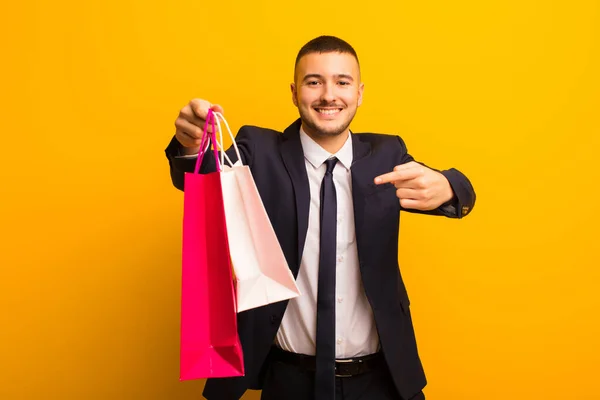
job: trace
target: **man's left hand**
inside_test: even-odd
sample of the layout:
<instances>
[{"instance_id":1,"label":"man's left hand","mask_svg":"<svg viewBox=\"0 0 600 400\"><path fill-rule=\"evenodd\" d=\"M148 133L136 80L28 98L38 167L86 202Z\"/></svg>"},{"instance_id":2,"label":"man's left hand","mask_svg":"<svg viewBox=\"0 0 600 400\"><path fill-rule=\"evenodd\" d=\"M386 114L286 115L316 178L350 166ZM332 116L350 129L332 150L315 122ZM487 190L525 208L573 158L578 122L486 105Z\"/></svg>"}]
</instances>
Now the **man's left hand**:
<instances>
[{"instance_id":1,"label":"man's left hand","mask_svg":"<svg viewBox=\"0 0 600 400\"><path fill-rule=\"evenodd\" d=\"M442 174L413 161L396 166L392 172L378 176L374 181L377 185L388 183L392 183L396 188L396 194L399 199L401 206L408 209L424 210L432 210L449 201L454 197L453 191L446 177Z\"/></svg>"}]
</instances>

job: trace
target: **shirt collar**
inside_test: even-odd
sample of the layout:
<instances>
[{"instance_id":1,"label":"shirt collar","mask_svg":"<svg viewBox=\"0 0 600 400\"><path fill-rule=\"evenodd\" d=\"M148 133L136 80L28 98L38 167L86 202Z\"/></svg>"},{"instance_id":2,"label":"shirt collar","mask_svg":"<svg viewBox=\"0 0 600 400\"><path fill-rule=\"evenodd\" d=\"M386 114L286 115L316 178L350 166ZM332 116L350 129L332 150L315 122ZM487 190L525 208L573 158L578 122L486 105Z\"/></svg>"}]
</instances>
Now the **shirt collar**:
<instances>
[{"instance_id":1,"label":"shirt collar","mask_svg":"<svg viewBox=\"0 0 600 400\"><path fill-rule=\"evenodd\" d=\"M352 138L351 139L352 133L350 132L346 141L340 150L334 154L329 153L305 133L300 126L300 137L305 157L314 168L318 168L328 159L332 157L336 157L341 165L348 170L350 169L353 159Z\"/></svg>"}]
</instances>

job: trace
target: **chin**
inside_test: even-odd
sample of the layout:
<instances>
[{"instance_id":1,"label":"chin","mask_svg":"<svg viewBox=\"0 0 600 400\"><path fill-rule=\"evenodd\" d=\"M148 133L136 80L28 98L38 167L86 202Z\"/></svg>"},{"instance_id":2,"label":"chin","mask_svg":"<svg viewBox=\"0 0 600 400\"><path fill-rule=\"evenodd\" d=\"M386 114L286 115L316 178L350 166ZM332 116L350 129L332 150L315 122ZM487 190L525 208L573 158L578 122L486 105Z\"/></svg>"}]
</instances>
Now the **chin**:
<instances>
[{"instance_id":1,"label":"chin","mask_svg":"<svg viewBox=\"0 0 600 400\"><path fill-rule=\"evenodd\" d=\"M343 126L339 127L319 127L318 131L320 135L330 137L337 136L341 134L346 131L347 127L348 126Z\"/></svg>"},{"instance_id":2,"label":"chin","mask_svg":"<svg viewBox=\"0 0 600 400\"><path fill-rule=\"evenodd\" d=\"M338 124L334 125L329 125L320 123L316 123L313 121L305 121L305 125L313 132L318 136L327 137L331 137L338 136L346 130L347 126Z\"/></svg>"},{"instance_id":3,"label":"chin","mask_svg":"<svg viewBox=\"0 0 600 400\"><path fill-rule=\"evenodd\" d=\"M349 125L350 120L346 122L334 121L330 121L324 122L312 118L308 119L303 119L304 123L308 127L316 134L320 136L327 137L332 137L337 136L345 132Z\"/></svg>"}]
</instances>

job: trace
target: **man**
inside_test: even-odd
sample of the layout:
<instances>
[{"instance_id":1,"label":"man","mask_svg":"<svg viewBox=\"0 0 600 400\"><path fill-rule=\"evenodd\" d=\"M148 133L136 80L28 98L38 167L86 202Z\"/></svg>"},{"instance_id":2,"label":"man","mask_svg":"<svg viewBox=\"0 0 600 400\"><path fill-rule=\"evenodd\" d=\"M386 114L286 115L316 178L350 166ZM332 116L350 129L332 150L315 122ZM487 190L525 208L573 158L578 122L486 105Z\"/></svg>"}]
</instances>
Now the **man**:
<instances>
[{"instance_id":1,"label":"man","mask_svg":"<svg viewBox=\"0 0 600 400\"><path fill-rule=\"evenodd\" d=\"M399 271L398 258L399 214L401 210L457 218L467 216L474 206L475 194L469 180L455 168L439 172L414 161L400 137L367 133L354 135L348 128L364 96L358 58L353 48L342 39L322 35L303 46L296 59L294 82L291 86L293 104L298 108L300 117L282 133L253 126L243 126L235 136L244 164L249 165L267 212L302 295L294 299L238 313L238 329L244 353L246 377L208 380L204 392L206 399L239 399L247 389L262 389L262 399L316 400L410 400L424 399L426 380L418 354L407 293ZM196 98L182 109L175 123L176 134L166 150L173 184L183 191L184 172L193 171L208 110L223 112L222 107ZM201 173L214 172L214 154L207 151L201 167ZM238 158L230 148L228 154L232 161Z\"/></svg>"}]
</instances>

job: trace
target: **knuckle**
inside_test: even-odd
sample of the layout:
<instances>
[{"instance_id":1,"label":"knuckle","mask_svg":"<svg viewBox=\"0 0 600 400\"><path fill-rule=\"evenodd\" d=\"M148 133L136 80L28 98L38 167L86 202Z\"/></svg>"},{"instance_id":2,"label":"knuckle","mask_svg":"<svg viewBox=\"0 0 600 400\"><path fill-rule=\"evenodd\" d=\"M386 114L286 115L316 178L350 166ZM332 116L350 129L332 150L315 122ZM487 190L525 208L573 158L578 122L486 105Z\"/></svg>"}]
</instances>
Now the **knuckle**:
<instances>
[{"instance_id":1,"label":"knuckle","mask_svg":"<svg viewBox=\"0 0 600 400\"><path fill-rule=\"evenodd\" d=\"M192 109L193 108L189 105L187 105L181 109L179 113L179 117L184 118L188 117L189 115L193 114Z\"/></svg>"},{"instance_id":2,"label":"knuckle","mask_svg":"<svg viewBox=\"0 0 600 400\"><path fill-rule=\"evenodd\" d=\"M200 103L196 102L192 101L194 102L190 102L189 107L190 113L189 111L190 116L198 115L201 113L202 107Z\"/></svg>"},{"instance_id":3,"label":"knuckle","mask_svg":"<svg viewBox=\"0 0 600 400\"><path fill-rule=\"evenodd\" d=\"M426 200L430 198L431 192L429 189L425 188L423 189L418 191L419 198Z\"/></svg>"}]
</instances>

